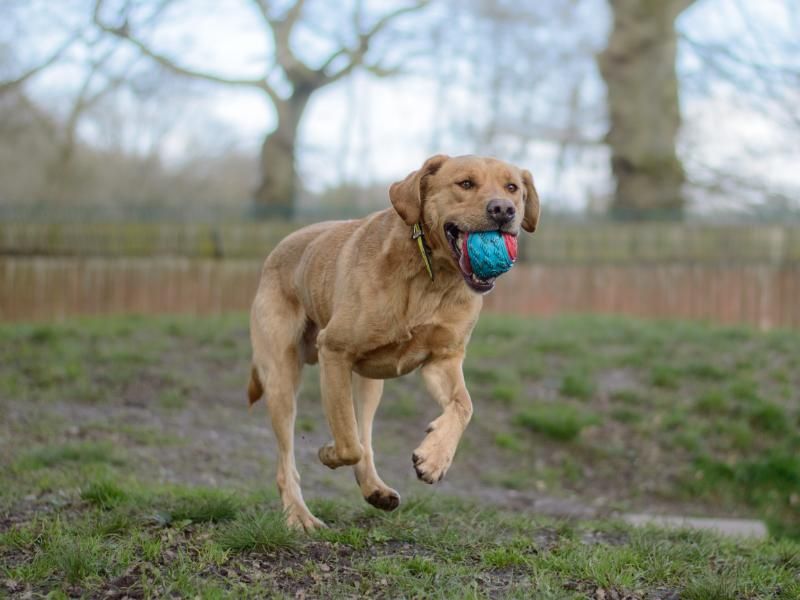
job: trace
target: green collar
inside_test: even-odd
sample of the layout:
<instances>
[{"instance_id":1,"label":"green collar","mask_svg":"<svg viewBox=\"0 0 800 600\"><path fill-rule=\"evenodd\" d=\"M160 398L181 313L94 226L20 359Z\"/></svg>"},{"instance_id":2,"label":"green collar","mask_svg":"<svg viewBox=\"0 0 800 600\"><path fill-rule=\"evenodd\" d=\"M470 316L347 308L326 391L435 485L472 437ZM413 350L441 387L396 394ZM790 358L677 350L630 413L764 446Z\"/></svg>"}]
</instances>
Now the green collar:
<instances>
[{"instance_id":1,"label":"green collar","mask_svg":"<svg viewBox=\"0 0 800 600\"><path fill-rule=\"evenodd\" d=\"M416 240L421 255L427 271L432 282L434 280L434 276L432 268L431 257L431 251L424 238L423 230L419 224L412 225L412 235L411 239Z\"/></svg>"}]
</instances>

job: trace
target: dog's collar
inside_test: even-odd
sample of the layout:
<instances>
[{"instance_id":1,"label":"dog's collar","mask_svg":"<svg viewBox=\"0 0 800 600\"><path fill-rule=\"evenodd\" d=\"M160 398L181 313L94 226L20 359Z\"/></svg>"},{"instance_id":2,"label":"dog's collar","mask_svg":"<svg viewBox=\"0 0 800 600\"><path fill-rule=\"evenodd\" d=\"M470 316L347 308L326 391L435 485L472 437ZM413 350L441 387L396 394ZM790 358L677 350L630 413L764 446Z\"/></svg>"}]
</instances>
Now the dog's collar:
<instances>
[{"instance_id":1,"label":"dog's collar","mask_svg":"<svg viewBox=\"0 0 800 600\"><path fill-rule=\"evenodd\" d=\"M414 224L412 227L412 234L411 239L417 241L418 248L430 278L433 282L434 277L431 260L431 250L425 240L423 230L419 224Z\"/></svg>"}]
</instances>

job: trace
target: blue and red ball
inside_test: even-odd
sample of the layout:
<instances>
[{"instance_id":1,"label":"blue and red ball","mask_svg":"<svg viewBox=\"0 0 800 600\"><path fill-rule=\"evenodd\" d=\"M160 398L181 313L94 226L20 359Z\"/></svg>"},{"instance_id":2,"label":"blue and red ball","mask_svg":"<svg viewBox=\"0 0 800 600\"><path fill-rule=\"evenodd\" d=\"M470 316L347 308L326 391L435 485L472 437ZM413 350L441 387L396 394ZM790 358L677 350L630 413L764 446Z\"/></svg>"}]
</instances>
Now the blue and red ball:
<instances>
[{"instance_id":1,"label":"blue and red ball","mask_svg":"<svg viewBox=\"0 0 800 600\"><path fill-rule=\"evenodd\" d=\"M467 259L472 272L481 279L487 279L496 277L508 271L513 265L517 257L517 237L497 230L491 231L473 232L465 233L462 245L462 253Z\"/></svg>"}]
</instances>

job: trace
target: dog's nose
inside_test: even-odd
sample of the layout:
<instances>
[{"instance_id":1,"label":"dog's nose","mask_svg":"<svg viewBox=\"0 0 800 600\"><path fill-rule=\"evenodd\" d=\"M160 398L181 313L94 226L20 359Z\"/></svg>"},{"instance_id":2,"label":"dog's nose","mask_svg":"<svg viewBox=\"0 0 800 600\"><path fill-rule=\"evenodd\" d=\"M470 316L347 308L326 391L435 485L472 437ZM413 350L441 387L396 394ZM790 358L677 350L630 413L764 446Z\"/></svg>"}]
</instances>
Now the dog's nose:
<instances>
[{"instance_id":1,"label":"dog's nose","mask_svg":"<svg viewBox=\"0 0 800 600\"><path fill-rule=\"evenodd\" d=\"M491 199L487 205L487 213L490 219L491 219L501 226L511 221L515 216L516 209L512 201L507 199Z\"/></svg>"}]
</instances>

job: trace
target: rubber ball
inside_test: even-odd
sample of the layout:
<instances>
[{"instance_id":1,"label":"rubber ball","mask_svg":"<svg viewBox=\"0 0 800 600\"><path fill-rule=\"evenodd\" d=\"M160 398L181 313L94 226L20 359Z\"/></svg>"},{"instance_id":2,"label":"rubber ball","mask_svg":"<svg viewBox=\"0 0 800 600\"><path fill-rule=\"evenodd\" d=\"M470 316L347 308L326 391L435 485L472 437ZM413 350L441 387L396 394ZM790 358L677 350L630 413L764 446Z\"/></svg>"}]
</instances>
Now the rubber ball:
<instances>
[{"instance_id":1,"label":"rubber ball","mask_svg":"<svg viewBox=\"0 0 800 600\"><path fill-rule=\"evenodd\" d=\"M464 242L465 252L469 259L472 271L478 278L485 279L496 277L508 271L513 265L517 257L517 239L514 235L494 230L496 231L472 232L467 234Z\"/></svg>"}]
</instances>

